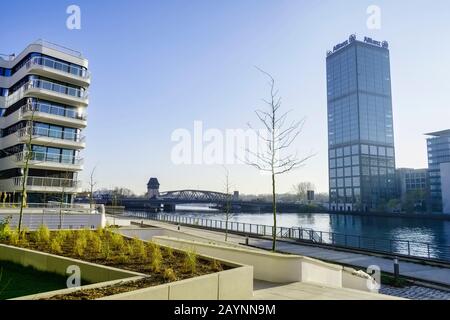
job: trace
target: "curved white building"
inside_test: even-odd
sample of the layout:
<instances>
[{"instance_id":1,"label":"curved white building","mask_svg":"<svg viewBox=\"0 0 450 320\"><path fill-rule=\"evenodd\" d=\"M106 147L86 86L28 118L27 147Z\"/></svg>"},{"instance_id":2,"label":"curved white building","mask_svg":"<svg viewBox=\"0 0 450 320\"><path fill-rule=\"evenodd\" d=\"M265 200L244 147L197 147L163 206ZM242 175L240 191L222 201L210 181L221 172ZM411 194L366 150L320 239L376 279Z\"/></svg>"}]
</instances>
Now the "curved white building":
<instances>
[{"instance_id":1,"label":"curved white building","mask_svg":"<svg viewBox=\"0 0 450 320\"><path fill-rule=\"evenodd\" d=\"M76 177L83 167L83 162L79 154L86 144L82 132L86 125L86 109L88 105L88 89L90 82L90 75L88 69L88 61L78 52L40 40L31 44L18 56L0 56L0 191L3 195L1 202L7 192L7 202L19 202L24 173L25 159L28 152L28 145L32 145L27 182L27 203L36 203L58 201L71 202L73 195L81 190L81 184Z\"/></svg>"}]
</instances>

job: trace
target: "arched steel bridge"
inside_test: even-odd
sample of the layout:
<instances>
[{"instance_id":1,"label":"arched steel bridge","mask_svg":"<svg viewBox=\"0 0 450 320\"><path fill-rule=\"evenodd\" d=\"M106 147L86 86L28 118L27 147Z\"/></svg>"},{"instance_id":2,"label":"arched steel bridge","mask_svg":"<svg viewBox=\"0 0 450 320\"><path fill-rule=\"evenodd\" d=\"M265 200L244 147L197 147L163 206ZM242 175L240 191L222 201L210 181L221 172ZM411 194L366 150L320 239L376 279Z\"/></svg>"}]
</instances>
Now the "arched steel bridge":
<instances>
[{"instance_id":1,"label":"arched steel bridge","mask_svg":"<svg viewBox=\"0 0 450 320\"><path fill-rule=\"evenodd\" d=\"M177 202L179 203L185 201L190 203L194 202L201 203L221 203L232 200L232 195L228 195L224 193L216 192L212 191L198 190L187 189L185 190L181 190L162 192L160 193L159 197L153 199L156 200L169 200L172 202Z\"/></svg>"}]
</instances>

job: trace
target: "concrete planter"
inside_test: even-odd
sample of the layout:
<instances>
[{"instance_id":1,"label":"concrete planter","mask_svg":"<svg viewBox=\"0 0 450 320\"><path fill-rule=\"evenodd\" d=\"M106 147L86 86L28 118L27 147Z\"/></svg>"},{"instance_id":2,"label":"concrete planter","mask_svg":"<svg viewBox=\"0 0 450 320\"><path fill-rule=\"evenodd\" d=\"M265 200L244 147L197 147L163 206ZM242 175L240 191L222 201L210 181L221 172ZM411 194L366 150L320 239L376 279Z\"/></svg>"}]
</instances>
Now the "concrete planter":
<instances>
[{"instance_id":1,"label":"concrete planter","mask_svg":"<svg viewBox=\"0 0 450 320\"><path fill-rule=\"evenodd\" d=\"M163 236L153 236L152 241L159 244L183 250L194 250L200 254L233 261L237 263L253 266L255 279L271 282L278 283L305 282L340 288L347 288L374 292L367 287L366 282L369 276L361 271L359 272L350 268L344 268L341 266L302 256L282 254L250 249L213 244Z\"/></svg>"},{"instance_id":2,"label":"concrete planter","mask_svg":"<svg viewBox=\"0 0 450 320\"><path fill-rule=\"evenodd\" d=\"M250 299L253 295L253 267L245 266L228 261L219 260L225 265L233 267L233 269L156 286L141 289L102 298L101 300L201 300L236 299ZM31 266L38 270L52 272L66 276L67 266L77 265L80 269L82 279L95 283L77 288L71 288L42 293L13 299L14 300L28 300L45 299L57 295L68 294L76 291L97 288L141 279L148 276L144 274L110 267L36 251L0 244L0 259L26 266ZM214 259L203 255L201 257L210 260Z\"/></svg>"}]
</instances>

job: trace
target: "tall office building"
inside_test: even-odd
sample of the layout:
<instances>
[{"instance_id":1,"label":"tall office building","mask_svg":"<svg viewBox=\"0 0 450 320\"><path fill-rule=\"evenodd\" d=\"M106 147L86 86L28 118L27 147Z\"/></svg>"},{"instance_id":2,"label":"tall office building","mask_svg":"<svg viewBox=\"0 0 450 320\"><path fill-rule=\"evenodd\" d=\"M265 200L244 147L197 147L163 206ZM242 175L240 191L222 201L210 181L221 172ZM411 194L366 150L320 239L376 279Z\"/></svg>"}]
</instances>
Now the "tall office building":
<instances>
[{"instance_id":1,"label":"tall office building","mask_svg":"<svg viewBox=\"0 0 450 320\"><path fill-rule=\"evenodd\" d=\"M382 210L386 205L388 201L396 196L395 179L395 162L391 86L390 63L388 43L375 41L367 37L362 41L357 40L353 34L348 40L335 46L332 52L328 51L326 60L327 68L328 135L329 147L329 176L330 210L343 211L367 211Z\"/></svg>"},{"instance_id":2,"label":"tall office building","mask_svg":"<svg viewBox=\"0 0 450 320\"><path fill-rule=\"evenodd\" d=\"M450 213L450 130L428 133L427 143L430 192L430 199L431 211L438 212Z\"/></svg>"},{"instance_id":3,"label":"tall office building","mask_svg":"<svg viewBox=\"0 0 450 320\"><path fill-rule=\"evenodd\" d=\"M82 161L79 156L79 151L85 147L85 142L81 132L86 126L86 109L88 105L88 96L87 89L90 83L90 76L87 68L89 63L80 53L43 41L38 41L29 45L24 51L17 55L6 56L0 59L0 183L0 192L6 202L18 202L22 191L22 184L27 174L27 203L36 203L58 201L71 202L73 195L80 191L81 185L77 178L79 172L82 168ZM28 176L25 168L28 161Z\"/></svg>"}]
</instances>

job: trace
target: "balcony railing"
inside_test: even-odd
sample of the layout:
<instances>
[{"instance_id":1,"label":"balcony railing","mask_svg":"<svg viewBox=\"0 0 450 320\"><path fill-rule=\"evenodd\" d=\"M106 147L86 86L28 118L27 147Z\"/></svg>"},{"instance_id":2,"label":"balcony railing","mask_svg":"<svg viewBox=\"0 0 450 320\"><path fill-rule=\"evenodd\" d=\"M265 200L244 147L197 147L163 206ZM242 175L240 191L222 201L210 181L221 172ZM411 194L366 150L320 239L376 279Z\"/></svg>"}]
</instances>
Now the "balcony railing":
<instances>
[{"instance_id":1,"label":"balcony railing","mask_svg":"<svg viewBox=\"0 0 450 320\"><path fill-rule=\"evenodd\" d=\"M42 187L47 187L70 188L74 188L81 187L81 181L71 179L57 178L44 177L40 177L28 176L26 181L27 186ZM24 177L13 177L14 186L21 186L23 181Z\"/></svg>"},{"instance_id":2,"label":"balcony railing","mask_svg":"<svg viewBox=\"0 0 450 320\"><path fill-rule=\"evenodd\" d=\"M32 134L34 136L43 137L47 137L51 138L64 140L78 142L84 142L85 139L86 138L79 133L67 132L60 130L36 127L26 127L17 131L19 138Z\"/></svg>"},{"instance_id":3,"label":"balcony railing","mask_svg":"<svg viewBox=\"0 0 450 320\"><path fill-rule=\"evenodd\" d=\"M79 157L68 155L60 154L56 154L40 152L31 152L30 160L32 161L45 162L49 162L65 164L72 165L80 165L83 163L83 159ZM25 158L26 152L20 152L16 154L16 162L22 162L26 160Z\"/></svg>"},{"instance_id":4,"label":"balcony railing","mask_svg":"<svg viewBox=\"0 0 450 320\"><path fill-rule=\"evenodd\" d=\"M27 82L24 86L26 91L30 89L35 88L51 91L58 93L67 95L78 98L84 99L88 99L88 91L75 88L63 85L48 81L40 79L34 79Z\"/></svg>"},{"instance_id":5,"label":"balcony railing","mask_svg":"<svg viewBox=\"0 0 450 320\"><path fill-rule=\"evenodd\" d=\"M28 112L34 112L32 111L38 112L55 115L69 118L81 120L86 120L87 118L86 113L80 113L72 109L62 107L54 106L50 104L42 103L37 103L27 104L21 107L21 115L22 115Z\"/></svg>"},{"instance_id":6,"label":"balcony railing","mask_svg":"<svg viewBox=\"0 0 450 320\"><path fill-rule=\"evenodd\" d=\"M77 66L71 65L67 63L61 62L51 58L45 57L34 57L29 60L26 64L27 70L33 65L38 65L47 67L64 72L68 74L80 77L86 80L90 80L90 73L86 70Z\"/></svg>"}]
</instances>

